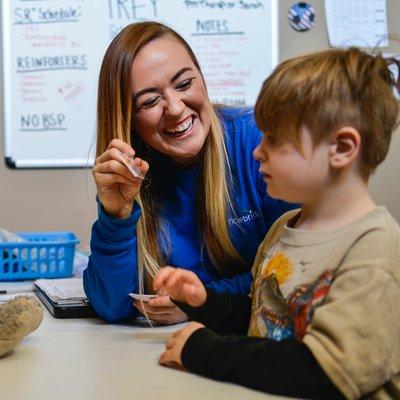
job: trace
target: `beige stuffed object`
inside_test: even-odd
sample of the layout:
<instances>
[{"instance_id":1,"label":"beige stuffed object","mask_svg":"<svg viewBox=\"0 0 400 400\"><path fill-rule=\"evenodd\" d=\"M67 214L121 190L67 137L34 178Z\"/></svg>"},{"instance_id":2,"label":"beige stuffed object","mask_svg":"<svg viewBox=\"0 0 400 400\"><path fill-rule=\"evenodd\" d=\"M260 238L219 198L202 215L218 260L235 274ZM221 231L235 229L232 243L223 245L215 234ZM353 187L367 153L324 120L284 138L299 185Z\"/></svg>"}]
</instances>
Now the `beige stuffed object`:
<instances>
[{"instance_id":1,"label":"beige stuffed object","mask_svg":"<svg viewBox=\"0 0 400 400\"><path fill-rule=\"evenodd\" d=\"M18 345L19 342L27 335L38 328L43 318L43 311L38 301L33 298L25 296L20 296L0 305L0 356L6 353Z\"/></svg>"}]
</instances>

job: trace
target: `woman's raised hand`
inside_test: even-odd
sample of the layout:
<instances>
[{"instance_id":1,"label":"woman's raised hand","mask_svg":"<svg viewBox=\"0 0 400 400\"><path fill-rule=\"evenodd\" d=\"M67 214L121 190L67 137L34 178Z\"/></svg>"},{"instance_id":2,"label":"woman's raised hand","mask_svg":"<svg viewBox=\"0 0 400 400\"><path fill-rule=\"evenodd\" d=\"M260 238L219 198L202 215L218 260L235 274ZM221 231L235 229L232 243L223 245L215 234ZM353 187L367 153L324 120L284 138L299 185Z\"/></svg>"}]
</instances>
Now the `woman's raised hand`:
<instances>
[{"instance_id":1,"label":"woman's raised hand","mask_svg":"<svg viewBox=\"0 0 400 400\"><path fill-rule=\"evenodd\" d=\"M108 215L118 218L128 218L131 214L133 206L133 201L138 194L143 180L140 178L134 177L126 165L122 162L121 153L132 157L136 154L131 146L124 142L118 139L113 139L110 143L106 151L96 158L94 167L92 171L97 188L98 197ZM134 160L136 166L144 177L149 169L148 162L136 157Z\"/></svg>"},{"instance_id":2,"label":"woman's raised hand","mask_svg":"<svg viewBox=\"0 0 400 400\"><path fill-rule=\"evenodd\" d=\"M195 273L183 269L166 266L159 270L153 282L153 288L156 292L161 289L169 294L171 299L188 304L193 307L198 307L204 304L207 298L207 294L203 284L202 283ZM150 302L156 306L156 297Z\"/></svg>"}]
</instances>

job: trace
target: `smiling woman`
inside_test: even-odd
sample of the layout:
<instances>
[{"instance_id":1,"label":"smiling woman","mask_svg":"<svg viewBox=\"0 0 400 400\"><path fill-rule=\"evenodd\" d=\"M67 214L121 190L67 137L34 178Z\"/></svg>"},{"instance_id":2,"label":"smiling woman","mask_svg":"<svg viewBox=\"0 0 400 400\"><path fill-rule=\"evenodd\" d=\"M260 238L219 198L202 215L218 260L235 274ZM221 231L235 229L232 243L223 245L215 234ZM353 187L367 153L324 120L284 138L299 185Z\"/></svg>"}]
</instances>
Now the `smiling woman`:
<instances>
[{"instance_id":1,"label":"smiling woman","mask_svg":"<svg viewBox=\"0 0 400 400\"><path fill-rule=\"evenodd\" d=\"M202 282L220 292L247 293L251 282L249 269L259 244L271 224L284 212L292 207L285 203L273 200L265 194L265 184L257 173L258 163L252 159L252 153L262 136L254 124L252 109L228 109L211 105L199 65L190 47L174 30L153 21L128 25L111 43L104 57L99 78L97 126L97 156L93 172L98 191L99 215L92 229L91 254L88 267L84 274L84 286L91 303L99 315L110 322L138 315L138 311L146 314L155 321L169 324L185 320L187 316L173 304L166 293L152 300L151 304L136 301L132 304L128 293L151 291L151 282L158 270L166 265L181 267L195 272ZM135 159L136 166L145 179L134 177L121 159L121 152Z\"/></svg>"},{"instance_id":2,"label":"smiling woman","mask_svg":"<svg viewBox=\"0 0 400 400\"><path fill-rule=\"evenodd\" d=\"M210 107L204 82L200 73L184 46L177 43L176 39L166 36L149 43L139 51L133 63L132 70L132 87L135 113L134 126L142 140L158 151L169 156L176 164L190 165L196 162L199 158L210 128Z\"/></svg>"}]
</instances>

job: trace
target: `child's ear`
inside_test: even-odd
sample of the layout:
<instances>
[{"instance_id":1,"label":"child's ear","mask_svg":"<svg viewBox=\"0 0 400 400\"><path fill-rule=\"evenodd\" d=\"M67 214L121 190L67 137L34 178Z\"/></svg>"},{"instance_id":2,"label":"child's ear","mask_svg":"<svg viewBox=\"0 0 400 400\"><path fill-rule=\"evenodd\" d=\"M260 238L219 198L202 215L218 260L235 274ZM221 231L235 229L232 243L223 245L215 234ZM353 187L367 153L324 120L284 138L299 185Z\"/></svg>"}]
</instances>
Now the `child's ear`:
<instances>
[{"instance_id":1,"label":"child's ear","mask_svg":"<svg viewBox=\"0 0 400 400\"><path fill-rule=\"evenodd\" d=\"M361 145L361 139L360 135L358 131L352 127L343 127L333 133L331 138L330 153L329 158L331 167L336 169L340 169L345 167L349 165L355 161L360 151Z\"/></svg>"}]
</instances>

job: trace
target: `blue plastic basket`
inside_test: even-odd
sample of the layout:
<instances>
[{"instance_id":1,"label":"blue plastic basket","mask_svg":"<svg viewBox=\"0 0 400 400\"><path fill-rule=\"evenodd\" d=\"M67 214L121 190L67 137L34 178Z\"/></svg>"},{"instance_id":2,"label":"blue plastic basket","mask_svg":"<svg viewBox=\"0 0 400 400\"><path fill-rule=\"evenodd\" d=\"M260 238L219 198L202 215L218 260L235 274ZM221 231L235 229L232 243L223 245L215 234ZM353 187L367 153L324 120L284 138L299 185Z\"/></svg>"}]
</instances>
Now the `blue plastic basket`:
<instances>
[{"instance_id":1,"label":"blue plastic basket","mask_svg":"<svg viewBox=\"0 0 400 400\"><path fill-rule=\"evenodd\" d=\"M0 281L18 280L42 278L57 278L68 277L72 275L72 271L75 246L79 241L75 235L71 232L19 232L16 234L29 241L18 243L0 243Z\"/></svg>"}]
</instances>

